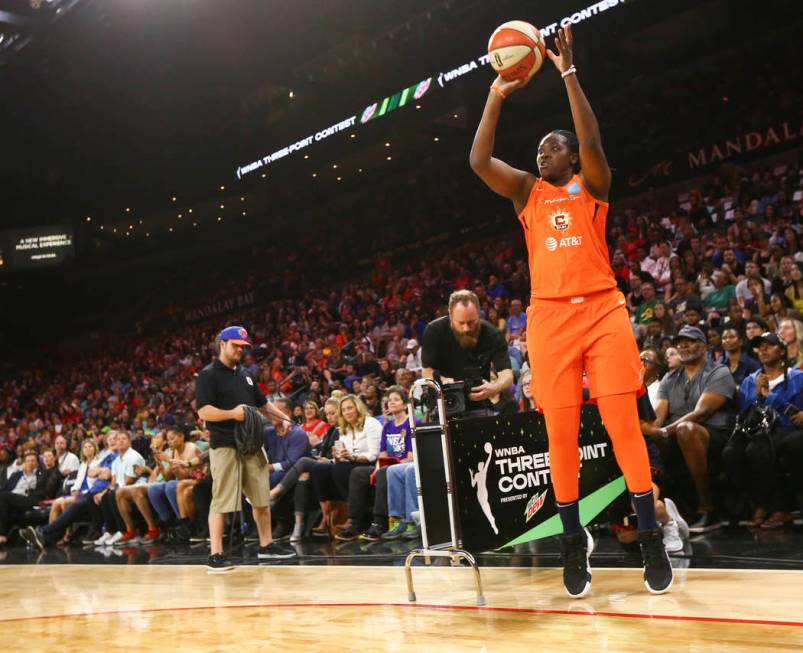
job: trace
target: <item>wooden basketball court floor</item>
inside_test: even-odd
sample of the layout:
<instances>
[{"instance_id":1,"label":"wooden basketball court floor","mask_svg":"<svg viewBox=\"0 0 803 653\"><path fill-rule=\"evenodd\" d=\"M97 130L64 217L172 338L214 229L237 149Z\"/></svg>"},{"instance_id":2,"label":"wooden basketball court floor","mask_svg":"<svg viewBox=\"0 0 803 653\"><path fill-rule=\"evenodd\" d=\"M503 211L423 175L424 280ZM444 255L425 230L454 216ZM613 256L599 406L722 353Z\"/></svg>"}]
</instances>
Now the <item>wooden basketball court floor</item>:
<instances>
[{"instance_id":1,"label":"wooden basketball court floor","mask_svg":"<svg viewBox=\"0 0 803 653\"><path fill-rule=\"evenodd\" d=\"M368 651L466 652L603 651L803 651L803 570L676 569L675 584L668 594L655 597L645 591L639 569L595 569L591 596L573 601L563 594L559 568L485 567L482 571L487 607L476 607L471 571L467 568L417 566L413 569L418 605L408 604L403 566L242 566L227 574L208 574L203 565L70 565L5 565L0 568L0 620L4 651L133 651L139 653L151 651Z\"/></svg>"}]
</instances>

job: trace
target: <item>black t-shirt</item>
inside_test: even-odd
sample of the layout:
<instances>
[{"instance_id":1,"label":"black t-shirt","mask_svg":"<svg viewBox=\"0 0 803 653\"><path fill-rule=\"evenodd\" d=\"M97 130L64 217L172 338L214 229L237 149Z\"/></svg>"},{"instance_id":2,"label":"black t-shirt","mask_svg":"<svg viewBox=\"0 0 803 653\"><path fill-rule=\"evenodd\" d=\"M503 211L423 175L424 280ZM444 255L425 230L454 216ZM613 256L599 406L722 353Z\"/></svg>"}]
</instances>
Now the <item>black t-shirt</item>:
<instances>
[{"instance_id":1,"label":"black t-shirt","mask_svg":"<svg viewBox=\"0 0 803 653\"><path fill-rule=\"evenodd\" d=\"M502 332L485 320L480 320L480 333L477 345L474 349L462 349L453 334L448 316L444 316L429 323L425 329L422 341L422 367L432 368L444 376L450 377L458 381L473 380L480 376L486 380L490 380L490 367L492 362L497 374L506 369L511 369L510 359L506 340Z\"/></svg>"},{"instance_id":2,"label":"black t-shirt","mask_svg":"<svg viewBox=\"0 0 803 653\"><path fill-rule=\"evenodd\" d=\"M196 382L196 406L199 410L203 406L209 405L222 410L230 410L241 404L259 408L267 404L267 399L247 371L239 364L233 370L217 359L199 372ZM234 435L235 419L216 422L206 422L210 433L210 448L227 447L235 447Z\"/></svg>"}]
</instances>

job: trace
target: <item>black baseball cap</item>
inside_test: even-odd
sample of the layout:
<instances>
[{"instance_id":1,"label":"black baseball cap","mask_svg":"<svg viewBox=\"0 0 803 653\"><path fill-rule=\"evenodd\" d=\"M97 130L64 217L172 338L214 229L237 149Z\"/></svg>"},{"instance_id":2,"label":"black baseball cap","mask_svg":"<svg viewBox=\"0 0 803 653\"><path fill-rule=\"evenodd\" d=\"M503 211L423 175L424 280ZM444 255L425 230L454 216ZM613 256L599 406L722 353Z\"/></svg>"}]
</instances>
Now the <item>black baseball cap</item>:
<instances>
[{"instance_id":1,"label":"black baseball cap","mask_svg":"<svg viewBox=\"0 0 803 653\"><path fill-rule=\"evenodd\" d=\"M761 344L765 342L775 346L778 346L786 350L787 344L775 333L767 331L753 338L750 342L751 348L757 349Z\"/></svg>"}]
</instances>

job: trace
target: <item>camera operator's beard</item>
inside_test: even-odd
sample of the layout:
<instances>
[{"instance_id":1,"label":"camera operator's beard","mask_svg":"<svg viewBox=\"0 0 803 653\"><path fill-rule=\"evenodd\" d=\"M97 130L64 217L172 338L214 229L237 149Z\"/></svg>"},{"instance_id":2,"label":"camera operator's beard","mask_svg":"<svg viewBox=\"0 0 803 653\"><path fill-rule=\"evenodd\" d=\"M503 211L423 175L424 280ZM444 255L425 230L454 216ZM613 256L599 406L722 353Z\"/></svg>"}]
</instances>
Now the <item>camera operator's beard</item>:
<instances>
[{"instance_id":1,"label":"camera operator's beard","mask_svg":"<svg viewBox=\"0 0 803 653\"><path fill-rule=\"evenodd\" d=\"M480 325L478 324L476 329L473 331L465 333L461 333L452 328L453 334L459 346L464 349L472 349L476 347L478 343L480 331Z\"/></svg>"}]
</instances>

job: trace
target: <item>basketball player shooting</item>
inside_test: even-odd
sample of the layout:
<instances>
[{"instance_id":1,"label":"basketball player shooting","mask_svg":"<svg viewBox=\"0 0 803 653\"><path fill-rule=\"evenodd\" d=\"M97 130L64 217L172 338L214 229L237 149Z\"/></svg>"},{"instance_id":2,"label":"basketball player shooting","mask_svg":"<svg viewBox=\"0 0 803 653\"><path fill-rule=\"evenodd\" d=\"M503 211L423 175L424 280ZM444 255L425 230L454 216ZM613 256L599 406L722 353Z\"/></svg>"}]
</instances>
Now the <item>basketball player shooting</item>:
<instances>
[{"instance_id":1,"label":"basketball player shooting","mask_svg":"<svg viewBox=\"0 0 803 653\"><path fill-rule=\"evenodd\" d=\"M527 312L527 342L532 372L532 395L545 416L548 434L552 483L563 528L561 539L564 585L569 596L579 598L589 593L592 577L589 561L594 539L581 524L579 514L579 454L578 443L583 370L610 437L636 511L646 587L652 594L668 591L674 577L656 519L647 450L640 429L635 396L642 386L642 367L623 296L618 290L609 261L605 232L611 174L602 145L597 120L579 82L573 59L571 26L558 31L555 41L557 52L545 51L564 80L576 133L560 130L548 132L539 143L537 157L538 175L517 169L493 157L495 132L505 98L527 84L530 78L507 81L499 76L491 87L470 155L471 168L495 192L511 200L525 234L531 279L531 300Z\"/></svg>"}]
</instances>

